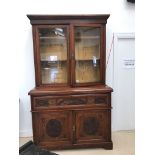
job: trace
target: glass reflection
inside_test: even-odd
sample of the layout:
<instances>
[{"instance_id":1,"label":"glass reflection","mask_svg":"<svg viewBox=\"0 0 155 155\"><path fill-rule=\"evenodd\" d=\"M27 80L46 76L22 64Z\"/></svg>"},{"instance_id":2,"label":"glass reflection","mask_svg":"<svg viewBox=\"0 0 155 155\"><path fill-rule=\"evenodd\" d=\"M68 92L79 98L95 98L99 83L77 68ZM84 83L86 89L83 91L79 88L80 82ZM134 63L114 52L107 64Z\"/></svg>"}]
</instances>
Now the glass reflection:
<instances>
[{"instance_id":1,"label":"glass reflection","mask_svg":"<svg viewBox=\"0 0 155 155\"><path fill-rule=\"evenodd\" d=\"M99 70L100 66L100 28L92 27L76 27L75 30L75 51L76 69L75 73L76 77L76 83L84 83L95 82L99 82L100 80L100 74Z\"/></svg>"},{"instance_id":2,"label":"glass reflection","mask_svg":"<svg viewBox=\"0 0 155 155\"><path fill-rule=\"evenodd\" d=\"M40 46L40 55L42 72L41 77L42 75L42 82L43 84L60 83L67 83L67 43L66 28L56 27L54 28L39 28Z\"/></svg>"}]
</instances>

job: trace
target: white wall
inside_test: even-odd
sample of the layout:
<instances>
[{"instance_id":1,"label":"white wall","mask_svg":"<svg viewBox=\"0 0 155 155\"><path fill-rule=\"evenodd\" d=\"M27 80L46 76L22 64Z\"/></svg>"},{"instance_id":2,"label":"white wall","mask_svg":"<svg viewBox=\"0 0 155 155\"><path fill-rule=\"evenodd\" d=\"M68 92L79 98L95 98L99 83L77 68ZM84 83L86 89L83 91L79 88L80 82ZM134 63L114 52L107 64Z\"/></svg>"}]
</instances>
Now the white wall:
<instances>
[{"instance_id":1,"label":"white wall","mask_svg":"<svg viewBox=\"0 0 155 155\"><path fill-rule=\"evenodd\" d=\"M31 117L30 108L30 98L27 92L35 86L34 75L33 49L32 45L32 41L31 26L27 17L26 18L26 14L102 14L106 13L111 15L108 20L107 27L107 51L109 51L113 32L118 32L120 33L125 32L129 33L130 32L134 32L134 5L126 2L126 0L116 0L118 1L110 0L90 0L92 1L84 0L79 0L75 1L71 0L44 0L46 1L40 0L34 0L32 1L29 0L25 1L20 1L15 4L18 4L17 11L11 13L14 14L13 22L16 34L14 38L20 51L20 55L19 72L20 90L19 94L20 100L20 104L19 111L20 117L19 124L20 136L28 136L32 135ZM112 72L113 74L112 65L113 65L112 60L112 56L107 67L107 84L112 85Z\"/></svg>"}]
</instances>

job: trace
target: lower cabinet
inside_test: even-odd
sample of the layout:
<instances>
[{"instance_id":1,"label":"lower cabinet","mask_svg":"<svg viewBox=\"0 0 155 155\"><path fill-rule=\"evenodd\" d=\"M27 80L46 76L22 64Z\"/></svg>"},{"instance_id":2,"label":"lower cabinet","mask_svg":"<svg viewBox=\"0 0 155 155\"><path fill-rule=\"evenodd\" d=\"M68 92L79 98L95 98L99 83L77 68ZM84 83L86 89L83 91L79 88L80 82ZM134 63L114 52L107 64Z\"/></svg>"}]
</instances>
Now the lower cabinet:
<instances>
[{"instance_id":1,"label":"lower cabinet","mask_svg":"<svg viewBox=\"0 0 155 155\"><path fill-rule=\"evenodd\" d=\"M111 88L107 87L102 87L94 88L71 88L63 92L59 92L60 90L55 91L50 90L38 89L33 90L29 93L31 96L32 124L33 122L33 137L34 143L42 148L51 150L56 149L84 148L90 148L101 147L107 149L112 149L113 145L111 139Z\"/></svg>"},{"instance_id":2,"label":"lower cabinet","mask_svg":"<svg viewBox=\"0 0 155 155\"><path fill-rule=\"evenodd\" d=\"M103 147L107 149L112 149L111 134L111 121L110 123L111 115L111 109L95 109L91 110L85 109L81 109L83 110L69 110L45 111L33 112L32 117L33 115L33 124L34 142L43 148L50 149L62 149L66 148L97 147Z\"/></svg>"},{"instance_id":3,"label":"lower cabinet","mask_svg":"<svg viewBox=\"0 0 155 155\"><path fill-rule=\"evenodd\" d=\"M71 134L72 128L72 111L60 111L58 112L52 111L48 112L35 112L33 115L34 119L33 124L34 136L34 140L35 144L37 144L43 147L44 148L64 148L72 145L72 132Z\"/></svg>"}]
</instances>

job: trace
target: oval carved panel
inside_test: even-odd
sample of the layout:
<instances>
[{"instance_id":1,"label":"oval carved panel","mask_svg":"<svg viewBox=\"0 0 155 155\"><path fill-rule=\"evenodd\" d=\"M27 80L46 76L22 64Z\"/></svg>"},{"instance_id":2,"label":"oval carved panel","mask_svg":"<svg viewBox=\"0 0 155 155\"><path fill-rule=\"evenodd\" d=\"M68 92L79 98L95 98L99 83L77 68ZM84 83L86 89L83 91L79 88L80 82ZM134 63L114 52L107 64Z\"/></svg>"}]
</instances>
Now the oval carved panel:
<instances>
[{"instance_id":1,"label":"oval carved panel","mask_svg":"<svg viewBox=\"0 0 155 155\"><path fill-rule=\"evenodd\" d=\"M53 137L57 137L61 135L62 127L61 122L60 121L55 119L51 119L51 121L50 119L46 125L46 132L48 136Z\"/></svg>"},{"instance_id":2,"label":"oval carved panel","mask_svg":"<svg viewBox=\"0 0 155 155\"><path fill-rule=\"evenodd\" d=\"M91 135L95 135L97 132L99 128L99 123L97 119L98 118L93 117L89 117L85 119L83 123L83 130L86 134Z\"/></svg>"}]
</instances>

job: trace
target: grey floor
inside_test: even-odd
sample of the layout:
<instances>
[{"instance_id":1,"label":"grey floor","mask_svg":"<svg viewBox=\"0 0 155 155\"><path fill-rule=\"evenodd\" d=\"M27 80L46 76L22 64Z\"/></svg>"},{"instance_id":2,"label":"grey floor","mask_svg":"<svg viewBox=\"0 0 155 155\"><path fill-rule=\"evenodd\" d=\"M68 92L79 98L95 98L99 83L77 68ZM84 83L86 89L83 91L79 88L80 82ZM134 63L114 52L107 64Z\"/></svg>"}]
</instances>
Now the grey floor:
<instances>
[{"instance_id":1,"label":"grey floor","mask_svg":"<svg viewBox=\"0 0 155 155\"><path fill-rule=\"evenodd\" d=\"M104 150L103 148L89 149L85 149L67 150L53 150L53 152L58 153L60 155L78 155L76 154L85 155L134 155L135 153L135 135L134 131L117 131L112 133L113 147L114 147L113 150ZM30 140L32 140L32 137L22 137L24 138L19 138L19 146L23 145L25 143Z\"/></svg>"}]
</instances>

